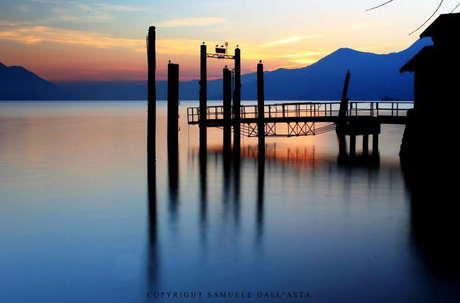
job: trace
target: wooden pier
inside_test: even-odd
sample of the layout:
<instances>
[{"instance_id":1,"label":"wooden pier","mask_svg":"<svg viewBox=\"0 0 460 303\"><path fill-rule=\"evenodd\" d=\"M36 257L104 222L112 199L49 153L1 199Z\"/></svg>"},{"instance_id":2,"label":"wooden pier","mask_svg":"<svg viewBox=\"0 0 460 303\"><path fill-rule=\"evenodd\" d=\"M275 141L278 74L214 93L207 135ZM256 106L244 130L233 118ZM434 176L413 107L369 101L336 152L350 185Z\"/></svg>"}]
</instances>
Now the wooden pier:
<instances>
[{"instance_id":1,"label":"wooden pier","mask_svg":"<svg viewBox=\"0 0 460 303\"><path fill-rule=\"evenodd\" d=\"M259 115L258 105L240 105L240 123L247 125L247 137L258 136L257 127L252 127L257 124L259 118L264 119L265 127L270 128L267 124L286 123L290 124L329 122L335 124L339 122L339 114L341 102L288 102L284 103L263 104L263 115ZM349 102L349 106L346 110L346 115L348 122L353 121L366 121L370 118L374 121L380 124L405 124L407 117L407 111L412 108L412 102L391 102L383 101L381 102ZM206 127L224 127L224 106L206 106ZM187 112L188 124L193 125L200 123L201 116L199 107L188 107ZM284 134L278 134L275 132L267 132L265 136L296 136L295 132ZM304 133L300 132L296 135L307 135L314 134L313 130ZM236 121L231 106L232 124Z\"/></svg>"},{"instance_id":2,"label":"wooden pier","mask_svg":"<svg viewBox=\"0 0 460 303\"><path fill-rule=\"evenodd\" d=\"M349 101L348 94L348 88L351 76L350 71L346 73L341 102L299 102L271 103L265 104L264 87L264 74L263 65L260 60L257 66L257 90L258 96L256 104L246 105L241 105L241 50L236 46L234 55L228 54L227 45L219 47L217 44L215 53L207 53L207 46L204 42L200 47L200 99L198 107L191 107L187 109L187 120L189 125L200 125L200 147L201 153L205 158L207 147L207 127L223 128L223 142L224 150L228 151L233 150L233 154L238 157L241 147L241 136L258 137L259 152L263 152L265 147L265 137L288 137L313 136L335 131L339 140L340 154L346 154L346 136L349 136L350 147L349 152L351 157L356 154L356 136L363 136L363 154L367 155L369 151L369 136L372 135L372 155L378 155L379 136L382 124L406 124L408 111L413 107L413 102L365 102ZM169 63L168 70L168 147L171 158L176 158L178 147L178 127L179 65ZM149 83L148 154L154 161L155 157L155 105L156 101L155 80L155 28L150 26L148 39ZM223 96L222 105L214 106L207 106L207 58L234 60L234 70L229 69L226 65L223 69ZM233 147L231 135L233 131ZM278 127L281 123L285 127Z\"/></svg>"}]
</instances>

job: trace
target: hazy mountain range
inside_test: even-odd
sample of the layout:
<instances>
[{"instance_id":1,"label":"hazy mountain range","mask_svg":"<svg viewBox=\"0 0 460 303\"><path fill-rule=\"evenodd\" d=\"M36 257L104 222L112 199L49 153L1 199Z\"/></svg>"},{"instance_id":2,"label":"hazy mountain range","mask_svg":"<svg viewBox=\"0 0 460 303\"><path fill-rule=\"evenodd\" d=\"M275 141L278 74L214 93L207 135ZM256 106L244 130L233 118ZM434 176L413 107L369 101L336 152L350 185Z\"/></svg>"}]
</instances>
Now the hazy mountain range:
<instances>
[{"instance_id":1,"label":"hazy mountain range","mask_svg":"<svg viewBox=\"0 0 460 303\"><path fill-rule=\"evenodd\" d=\"M82 98L76 94L68 91L50 82L43 79L31 72L20 66L12 66L8 67L0 62L0 100L78 100Z\"/></svg>"},{"instance_id":2,"label":"hazy mountain range","mask_svg":"<svg viewBox=\"0 0 460 303\"><path fill-rule=\"evenodd\" d=\"M368 53L346 48L341 48L308 67L296 69L280 69L265 73L265 96L267 100L336 100L340 98L346 71L351 70L351 80L349 90L349 97L353 100L380 100L383 96L388 96L402 100L413 100L413 75L406 73L401 75L398 70L423 47L432 44L430 39L421 39L405 50L397 53L383 54ZM147 100L147 86L145 81L135 82L82 82L53 84L18 66L7 67L0 63L0 100ZM257 96L256 73L242 75L242 100L255 100ZM199 92L199 80L180 82L180 100L198 100ZM218 80L208 81L208 100L222 100L222 81ZM157 81L157 100L167 100L167 81Z\"/></svg>"}]
</instances>

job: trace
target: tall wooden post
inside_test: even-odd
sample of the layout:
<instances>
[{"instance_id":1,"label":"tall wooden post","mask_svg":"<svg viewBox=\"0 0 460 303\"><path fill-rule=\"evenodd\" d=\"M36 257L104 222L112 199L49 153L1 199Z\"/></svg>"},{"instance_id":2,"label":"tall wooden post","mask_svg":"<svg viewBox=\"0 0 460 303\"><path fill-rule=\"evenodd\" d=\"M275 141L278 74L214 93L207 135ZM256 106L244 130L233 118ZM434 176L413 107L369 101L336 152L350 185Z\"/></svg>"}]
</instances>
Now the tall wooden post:
<instances>
[{"instance_id":1,"label":"tall wooden post","mask_svg":"<svg viewBox=\"0 0 460 303\"><path fill-rule=\"evenodd\" d=\"M206 60L207 46L203 43L200 49L200 106L199 104L200 112L200 118L199 122L200 132L200 152L205 152L207 148L207 127L206 123L207 117L207 64Z\"/></svg>"},{"instance_id":2,"label":"tall wooden post","mask_svg":"<svg viewBox=\"0 0 460 303\"><path fill-rule=\"evenodd\" d=\"M224 121L223 144L223 148L225 153L231 151L231 92L231 72L226 66L223 70L223 99Z\"/></svg>"},{"instance_id":3,"label":"tall wooden post","mask_svg":"<svg viewBox=\"0 0 460 303\"><path fill-rule=\"evenodd\" d=\"M240 118L241 96L241 53L238 47L235 50L235 82L234 101L233 105L234 115L234 144L233 148L237 155L240 153L241 144L240 142L241 138L240 127Z\"/></svg>"},{"instance_id":4,"label":"tall wooden post","mask_svg":"<svg viewBox=\"0 0 460 303\"><path fill-rule=\"evenodd\" d=\"M262 61L259 61L259 64L257 66L257 82L258 104L258 142L259 154L265 152L265 132L264 109L265 111L264 104L264 74Z\"/></svg>"},{"instance_id":5,"label":"tall wooden post","mask_svg":"<svg viewBox=\"0 0 460 303\"><path fill-rule=\"evenodd\" d=\"M341 100L339 112L339 116L340 120L344 119L346 116L346 115L348 108L348 104L349 98L347 97L349 84L350 78L351 75L349 71L347 71Z\"/></svg>"},{"instance_id":6,"label":"tall wooden post","mask_svg":"<svg viewBox=\"0 0 460 303\"><path fill-rule=\"evenodd\" d=\"M147 49L148 71L148 107L147 130L147 153L149 157L153 162L148 163L155 163L156 155L156 86L155 82L156 72L156 46L155 42L156 38L155 26L150 26L147 39Z\"/></svg>"},{"instance_id":7,"label":"tall wooden post","mask_svg":"<svg viewBox=\"0 0 460 303\"><path fill-rule=\"evenodd\" d=\"M339 158L342 159L347 157L346 144L346 137L345 139L347 125L346 114L347 116L348 104L349 98L347 97L350 78L351 75L349 71L347 71L343 90L342 95L339 111L339 119L337 125L336 132L338 137L339 145ZM350 140L351 142L351 137Z\"/></svg>"},{"instance_id":8,"label":"tall wooden post","mask_svg":"<svg viewBox=\"0 0 460 303\"><path fill-rule=\"evenodd\" d=\"M168 107L167 122L168 154L178 154L178 133L179 127L178 123L179 111L179 64L168 63Z\"/></svg>"}]
</instances>

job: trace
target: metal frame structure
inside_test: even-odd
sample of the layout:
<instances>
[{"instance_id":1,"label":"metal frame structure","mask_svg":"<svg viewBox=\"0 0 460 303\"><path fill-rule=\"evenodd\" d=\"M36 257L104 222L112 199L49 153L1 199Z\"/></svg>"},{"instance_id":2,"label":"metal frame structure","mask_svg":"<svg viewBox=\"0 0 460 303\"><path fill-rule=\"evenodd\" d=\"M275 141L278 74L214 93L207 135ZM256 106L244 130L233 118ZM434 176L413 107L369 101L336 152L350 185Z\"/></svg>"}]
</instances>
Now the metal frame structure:
<instances>
[{"instance_id":1,"label":"metal frame structure","mask_svg":"<svg viewBox=\"0 0 460 303\"><path fill-rule=\"evenodd\" d=\"M207 105L207 58L235 60L234 69L234 84L233 93L232 118L229 123L225 123L219 126L224 126L224 128L229 128L233 125L234 141L233 147L236 152L240 149L241 132L240 119L241 89L241 52L237 45L235 51L235 55L228 55L226 52L227 48L225 48L225 53L218 52L216 47L216 53L207 53L207 45L203 42L200 49L200 104L199 109L196 110L196 116L199 120L198 123L200 126L200 147L202 151L206 150L207 142L207 127L209 127L208 118L210 113L209 108ZM223 107L220 111L223 120L224 111ZM191 114L195 117L195 112ZM206 113L203 115L200 113Z\"/></svg>"},{"instance_id":2,"label":"metal frame structure","mask_svg":"<svg viewBox=\"0 0 460 303\"><path fill-rule=\"evenodd\" d=\"M235 56L233 55L222 54L216 53L207 53L206 56L206 58L210 58L223 59L228 59L235 60Z\"/></svg>"}]
</instances>

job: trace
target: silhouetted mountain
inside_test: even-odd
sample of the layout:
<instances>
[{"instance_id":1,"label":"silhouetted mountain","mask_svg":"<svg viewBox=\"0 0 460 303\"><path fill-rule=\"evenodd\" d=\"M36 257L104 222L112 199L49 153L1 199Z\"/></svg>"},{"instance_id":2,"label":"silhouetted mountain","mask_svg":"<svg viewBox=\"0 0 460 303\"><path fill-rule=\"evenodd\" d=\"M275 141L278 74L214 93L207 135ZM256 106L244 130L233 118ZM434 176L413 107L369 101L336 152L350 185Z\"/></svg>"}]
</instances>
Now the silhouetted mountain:
<instances>
[{"instance_id":1,"label":"silhouetted mountain","mask_svg":"<svg viewBox=\"0 0 460 303\"><path fill-rule=\"evenodd\" d=\"M1 63L0 64L0 100L77 100L81 98L75 94L64 91L63 89L54 84L43 79L31 72L20 66L12 66L8 67Z\"/></svg>"}]
</instances>

